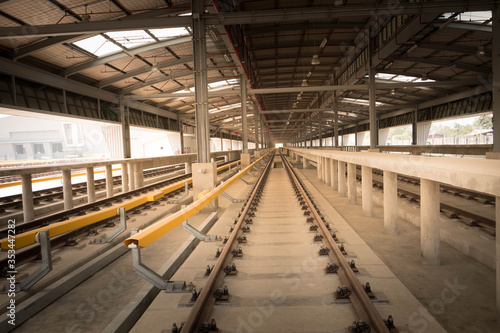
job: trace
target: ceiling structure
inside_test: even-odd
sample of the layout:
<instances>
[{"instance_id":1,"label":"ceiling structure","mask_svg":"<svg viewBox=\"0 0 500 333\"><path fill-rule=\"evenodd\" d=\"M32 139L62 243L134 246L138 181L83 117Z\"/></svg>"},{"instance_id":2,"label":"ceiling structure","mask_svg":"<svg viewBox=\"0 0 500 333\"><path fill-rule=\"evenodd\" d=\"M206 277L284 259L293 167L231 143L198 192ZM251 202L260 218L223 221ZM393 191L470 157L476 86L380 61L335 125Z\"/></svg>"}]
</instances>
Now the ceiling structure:
<instances>
[{"instance_id":1,"label":"ceiling structure","mask_svg":"<svg viewBox=\"0 0 500 333\"><path fill-rule=\"evenodd\" d=\"M209 88L209 117L212 131L241 132L241 116L240 75L244 74L248 80L249 132L253 134L255 107L259 112L259 120L275 142L293 142L300 137L333 131L337 119L339 130L369 124L369 102L368 75L371 67L375 71L376 97L376 117L380 120L410 112L418 107L452 101L490 90L492 66L492 11L497 1L474 1L315 0L206 0L204 19L207 27L207 72ZM0 73L31 79L30 70L36 69L38 81L49 86L57 82L64 89L101 99L116 97L126 101L130 106L143 112L180 120L188 124L195 124L194 76L191 1L177 0L0 0Z\"/></svg>"}]
</instances>

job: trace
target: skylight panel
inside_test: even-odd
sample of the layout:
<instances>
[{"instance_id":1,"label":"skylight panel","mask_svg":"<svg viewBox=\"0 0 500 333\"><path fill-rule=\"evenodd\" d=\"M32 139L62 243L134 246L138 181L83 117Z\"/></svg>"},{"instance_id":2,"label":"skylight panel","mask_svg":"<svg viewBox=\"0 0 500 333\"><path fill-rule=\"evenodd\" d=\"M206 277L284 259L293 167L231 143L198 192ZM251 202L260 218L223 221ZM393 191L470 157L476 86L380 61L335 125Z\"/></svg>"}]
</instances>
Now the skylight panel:
<instances>
[{"instance_id":1,"label":"skylight panel","mask_svg":"<svg viewBox=\"0 0 500 333\"><path fill-rule=\"evenodd\" d=\"M156 42L153 38L143 30L135 30L133 31L120 31L105 33L110 37L114 39L115 41L128 48L133 48L137 46L149 43Z\"/></svg>"},{"instance_id":2,"label":"skylight panel","mask_svg":"<svg viewBox=\"0 0 500 333\"><path fill-rule=\"evenodd\" d=\"M162 29L150 29L149 31L156 37L161 40L164 39L183 36L189 35L189 32L184 28L166 28Z\"/></svg>"},{"instance_id":3,"label":"skylight panel","mask_svg":"<svg viewBox=\"0 0 500 333\"><path fill-rule=\"evenodd\" d=\"M476 12L465 12L459 15L459 20L464 23L470 22L473 23L483 23L486 21L490 20L492 17L492 12L490 11L478 11Z\"/></svg>"},{"instance_id":4,"label":"skylight panel","mask_svg":"<svg viewBox=\"0 0 500 333\"><path fill-rule=\"evenodd\" d=\"M232 79L228 80L224 80L215 82L208 84L209 89L213 89L230 86L230 85L234 85L238 84L238 80L236 79Z\"/></svg>"},{"instance_id":5,"label":"skylight panel","mask_svg":"<svg viewBox=\"0 0 500 333\"><path fill-rule=\"evenodd\" d=\"M369 100L361 99L356 99L344 97L341 101L344 102L361 105L369 105ZM376 100L376 105L380 105L384 104L381 102L377 102Z\"/></svg>"},{"instance_id":6,"label":"skylight panel","mask_svg":"<svg viewBox=\"0 0 500 333\"><path fill-rule=\"evenodd\" d=\"M97 56L101 56L117 52L122 50L120 47L114 44L107 40L101 35L97 35L92 37L81 40L82 41L74 42L73 44Z\"/></svg>"}]
</instances>

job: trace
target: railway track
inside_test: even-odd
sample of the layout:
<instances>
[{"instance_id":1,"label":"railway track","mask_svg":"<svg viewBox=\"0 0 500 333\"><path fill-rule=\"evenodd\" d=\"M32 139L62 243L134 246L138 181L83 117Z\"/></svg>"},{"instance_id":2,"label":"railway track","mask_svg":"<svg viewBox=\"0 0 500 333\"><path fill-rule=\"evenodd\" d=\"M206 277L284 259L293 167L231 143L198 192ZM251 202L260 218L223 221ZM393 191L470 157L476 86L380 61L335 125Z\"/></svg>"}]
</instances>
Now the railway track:
<instances>
[{"instance_id":1,"label":"railway track","mask_svg":"<svg viewBox=\"0 0 500 333\"><path fill-rule=\"evenodd\" d=\"M340 300L348 300L354 309L355 317L348 329L353 332L399 332L394 326L391 317L386 320L382 319L370 298L369 287L360 283L351 264L345 258L341 248L330 232L323 216L294 172L290 163L280 155L284 168L272 169L274 157L270 159L263 172L241 209L229 236L225 237L222 251L217 250L218 259L215 265L207 268L208 278L200 292L194 290L192 298L194 305L183 323L173 323L172 332L218 332L217 324L222 331L235 332L242 331L242 322L236 319L249 306L245 301L246 297L257 298L272 305L273 313L257 325L246 323L258 332L289 332L297 330L288 325L306 325L297 321L291 314L296 309L273 306L273 294L281 294L275 297L287 301L296 306L295 301L309 303L314 307L315 317L324 322L309 322L315 329L330 331L338 326L338 318L333 319L331 306L325 306L321 299L324 295L324 289L330 289L334 280L328 273L329 267L335 267L334 273L342 283L328 296ZM330 264L325 268L314 263L304 272L294 272L294 280L304 278L304 283L316 285L313 289L302 286L311 293L293 301L297 291L293 288L278 287L279 282L285 285L299 283L286 280L286 275L290 275L290 268L300 268L305 259L319 255L329 257ZM274 243L274 249L278 248L279 253L268 253L271 248L267 243L270 239L268 234L286 233L285 242ZM217 307L216 303L226 303L231 300L231 307ZM240 279L238 270L240 266L245 268ZM279 258L272 261L274 265L269 264L273 254ZM269 173L273 171L273 178L268 182ZM307 325L299 331L308 331ZM245 256L249 256L251 263L245 260ZM317 243L323 243L322 248L317 247ZM315 235L310 230L315 230L319 233ZM295 314L304 320L301 314ZM252 280L249 276L257 277Z\"/></svg>"},{"instance_id":2,"label":"railway track","mask_svg":"<svg viewBox=\"0 0 500 333\"><path fill-rule=\"evenodd\" d=\"M441 202L440 207L441 212L450 218L463 220L468 226L479 227L489 234L495 236L496 232L495 228L496 222L492 219L457 206ZM475 192L460 189L440 184L440 192L452 194L456 196L470 200L477 200L481 198L481 203L486 205L491 204L492 199L487 198L490 196ZM420 203L420 194L415 191L408 190L398 187L398 197L407 199L412 202ZM418 186L420 185L418 179L400 176L398 176L398 180ZM383 190L383 182L379 180L373 179L373 186L382 190ZM357 173L357 180L361 182L361 174ZM374 172L377 176L382 176L382 172Z\"/></svg>"},{"instance_id":3,"label":"railway track","mask_svg":"<svg viewBox=\"0 0 500 333\"><path fill-rule=\"evenodd\" d=\"M33 192L33 198L35 207L38 207L47 204L53 203L60 200L63 200L63 188L61 186L48 189L41 190ZM0 198L0 214L11 213L22 209L22 194L18 194ZM151 178L185 169L184 164L175 165L149 170L145 170L143 173L145 178ZM81 183L72 184L72 190L73 196L83 195L87 194L87 186L85 181ZM105 190L106 186L106 179L95 180L95 190L98 191ZM113 176L113 185L116 186L121 185L121 176Z\"/></svg>"},{"instance_id":4,"label":"railway track","mask_svg":"<svg viewBox=\"0 0 500 333\"><path fill-rule=\"evenodd\" d=\"M65 221L75 217L82 216L111 206L147 193L182 181L191 178L192 174L190 173L175 177L149 185L144 186L138 189L124 193L118 194L110 198L101 199L89 204L85 204L72 209L53 214L30 221L16 224L16 233L18 234L55 223ZM95 233L95 230L104 227L115 227L115 224L120 218L115 216L110 218L98 221L94 223L62 235L50 238L51 249L53 250L63 246L76 246L78 238ZM18 266L39 258L40 252L40 244L35 244L16 251L16 263ZM144 203L127 212L127 218L132 215L140 214L142 210L151 208L151 205L157 205L178 195L184 191L184 187L171 192L167 195L157 201ZM0 275L5 274L8 270L7 266L8 258L4 255L0 260ZM8 227L2 227L0 230L0 239L8 237ZM220 167L235 162L231 161L225 163L221 163ZM188 188L192 188L192 184L188 184ZM222 170L218 174L226 171Z\"/></svg>"}]
</instances>

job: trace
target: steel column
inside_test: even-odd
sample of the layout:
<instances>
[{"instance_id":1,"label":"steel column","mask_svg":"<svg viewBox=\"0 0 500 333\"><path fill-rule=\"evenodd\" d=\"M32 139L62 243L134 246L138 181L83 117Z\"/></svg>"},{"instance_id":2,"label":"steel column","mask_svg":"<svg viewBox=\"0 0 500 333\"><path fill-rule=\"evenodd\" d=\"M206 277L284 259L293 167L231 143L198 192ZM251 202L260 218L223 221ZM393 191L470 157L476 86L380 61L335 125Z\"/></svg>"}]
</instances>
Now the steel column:
<instances>
[{"instance_id":1,"label":"steel column","mask_svg":"<svg viewBox=\"0 0 500 333\"><path fill-rule=\"evenodd\" d=\"M247 97L247 82L246 77L244 74L240 75L241 106L242 122L242 153L244 154L248 154L248 140L247 111L247 107L246 103Z\"/></svg>"},{"instance_id":2,"label":"steel column","mask_svg":"<svg viewBox=\"0 0 500 333\"><path fill-rule=\"evenodd\" d=\"M120 96L120 113L122 128L123 155L123 158L131 158L131 144L130 136L129 113L129 107L125 107L124 103L123 96Z\"/></svg>"},{"instance_id":3,"label":"steel column","mask_svg":"<svg viewBox=\"0 0 500 333\"><path fill-rule=\"evenodd\" d=\"M177 117L179 127L180 143L180 154L184 154L185 153L184 140L184 136L182 124L180 118L180 114L178 114L178 119Z\"/></svg>"},{"instance_id":4,"label":"steel column","mask_svg":"<svg viewBox=\"0 0 500 333\"><path fill-rule=\"evenodd\" d=\"M492 86L493 112L494 145L493 152L500 152L500 6L497 6L497 8L491 12L493 13L492 21L493 40L492 47L492 69L493 73Z\"/></svg>"},{"instance_id":5,"label":"steel column","mask_svg":"<svg viewBox=\"0 0 500 333\"><path fill-rule=\"evenodd\" d=\"M201 17L204 13L204 0L192 0L193 31L194 66L195 88L195 106L196 128L197 150L197 163L210 163L210 138L209 125L208 102L207 68L206 59L206 45L205 22Z\"/></svg>"},{"instance_id":6,"label":"steel column","mask_svg":"<svg viewBox=\"0 0 500 333\"><path fill-rule=\"evenodd\" d=\"M370 67L369 74L369 110L370 132L370 148L375 149L378 143L377 140L377 133L378 129L376 127L376 101L375 78L375 69Z\"/></svg>"},{"instance_id":7,"label":"steel column","mask_svg":"<svg viewBox=\"0 0 500 333\"><path fill-rule=\"evenodd\" d=\"M340 196L342 197L346 197L346 162L342 161L338 161L338 191Z\"/></svg>"}]
</instances>

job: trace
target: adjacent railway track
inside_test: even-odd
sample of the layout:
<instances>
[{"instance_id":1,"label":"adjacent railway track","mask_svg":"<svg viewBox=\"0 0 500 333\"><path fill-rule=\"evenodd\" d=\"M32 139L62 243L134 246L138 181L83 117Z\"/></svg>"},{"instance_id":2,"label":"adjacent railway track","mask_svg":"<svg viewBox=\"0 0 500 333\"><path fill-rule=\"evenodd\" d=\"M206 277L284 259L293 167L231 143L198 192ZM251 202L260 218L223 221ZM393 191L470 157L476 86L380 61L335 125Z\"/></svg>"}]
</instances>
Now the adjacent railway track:
<instances>
[{"instance_id":1,"label":"adjacent railway track","mask_svg":"<svg viewBox=\"0 0 500 333\"><path fill-rule=\"evenodd\" d=\"M53 214L28 222L16 224L16 233L20 234L24 232L46 226L55 223L64 221L98 211L148 193L177 183L188 182L188 188L193 187L190 182L191 174L189 173L151 184L129 192L118 194L110 198L106 198L89 204L85 204L72 209ZM93 223L58 236L51 237L50 242L52 250L67 245L71 246L75 244L77 239L95 232L95 230L104 227L114 227L119 218L113 215L113 217L101 220L97 220ZM38 258L40 254L40 244L35 244L16 251L16 263L18 266ZM178 195L184 191L184 187L180 187L157 201L150 202L146 202L135 207L131 210L127 212L127 217L131 214L140 214L142 210L151 208L151 205L158 205L161 201L165 201ZM7 265L8 260L6 256L5 258L0 259L0 272L4 272L8 270ZM0 239L6 238L8 233L8 228L4 227L0 229ZM231 162L221 163L221 167L236 162L231 160ZM225 170L221 170L217 173L225 172Z\"/></svg>"}]
</instances>

